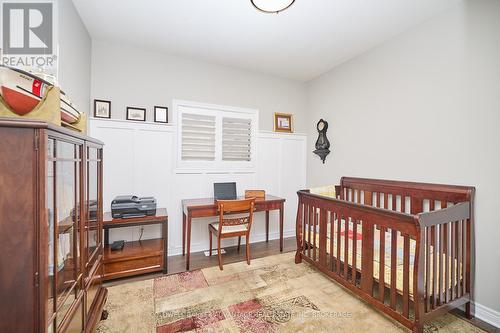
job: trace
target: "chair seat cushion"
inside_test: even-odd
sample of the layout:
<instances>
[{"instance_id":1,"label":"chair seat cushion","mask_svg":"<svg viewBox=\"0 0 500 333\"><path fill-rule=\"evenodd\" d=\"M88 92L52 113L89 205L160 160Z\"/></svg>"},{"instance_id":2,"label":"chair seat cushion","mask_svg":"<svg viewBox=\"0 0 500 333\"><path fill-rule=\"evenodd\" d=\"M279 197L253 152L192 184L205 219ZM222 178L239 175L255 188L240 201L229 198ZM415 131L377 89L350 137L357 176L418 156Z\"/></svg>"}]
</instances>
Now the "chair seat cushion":
<instances>
[{"instance_id":1,"label":"chair seat cushion","mask_svg":"<svg viewBox=\"0 0 500 333\"><path fill-rule=\"evenodd\" d=\"M248 230L248 224L240 224L238 225L231 225L227 226L227 225L223 227L222 234L228 233L239 232L243 232ZM219 223L214 223L210 224L214 229L218 231L219 227Z\"/></svg>"}]
</instances>

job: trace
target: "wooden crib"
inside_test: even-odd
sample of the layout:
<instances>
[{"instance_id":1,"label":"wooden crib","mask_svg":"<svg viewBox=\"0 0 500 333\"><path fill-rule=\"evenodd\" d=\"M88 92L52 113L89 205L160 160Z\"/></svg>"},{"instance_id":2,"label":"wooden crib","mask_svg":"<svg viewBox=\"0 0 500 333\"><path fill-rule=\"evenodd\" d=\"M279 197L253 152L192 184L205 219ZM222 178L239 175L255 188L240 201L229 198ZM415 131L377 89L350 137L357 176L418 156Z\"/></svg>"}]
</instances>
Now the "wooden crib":
<instances>
[{"instance_id":1,"label":"wooden crib","mask_svg":"<svg viewBox=\"0 0 500 333\"><path fill-rule=\"evenodd\" d=\"M295 261L299 264L303 259L381 311L415 332L423 332L424 323L465 303L466 315L471 316L471 263L473 259L473 205L475 188L471 187L342 177L340 186L336 186L337 199L314 194L306 190L298 192L298 208L296 224L297 249Z\"/></svg>"}]
</instances>

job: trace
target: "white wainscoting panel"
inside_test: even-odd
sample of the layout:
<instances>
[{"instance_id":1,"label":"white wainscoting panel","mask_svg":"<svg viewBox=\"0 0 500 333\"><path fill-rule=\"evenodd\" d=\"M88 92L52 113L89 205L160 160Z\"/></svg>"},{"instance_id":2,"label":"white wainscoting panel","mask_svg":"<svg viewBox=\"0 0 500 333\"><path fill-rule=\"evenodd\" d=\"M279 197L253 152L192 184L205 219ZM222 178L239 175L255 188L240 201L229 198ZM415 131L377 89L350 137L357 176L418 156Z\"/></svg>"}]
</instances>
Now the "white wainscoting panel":
<instances>
[{"instance_id":1,"label":"white wainscoting panel","mask_svg":"<svg viewBox=\"0 0 500 333\"><path fill-rule=\"evenodd\" d=\"M243 195L245 189L264 189L268 193L286 198L285 211L285 237L294 236L297 204L296 191L305 187L306 179L306 135L298 134L282 134L271 132L259 132L257 139L257 165L256 172L174 173L176 150L174 136L174 130L171 125L102 119L90 119L90 135L104 142L104 209L109 212L111 200L118 195L134 194L140 196L155 196L158 202L158 207L166 207L169 215L169 255L176 255L182 253L182 223L181 200L190 198L213 197L213 182L237 181L238 194ZM208 249L208 222L216 219L193 219L191 252L202 251ZM110 241L122 239L131 241L139 239L141 232L139 227L123 228L110 231ZM257 213L251 235L251 242L261 241L265 239L265 224L264 213ZM277 239L279 235L277 211L270 214L270 239ZM160 231L159 226L150 226L143 229L143 239L159 237ZM230 239L222 245L227 246L235 244L235 240Z\"/></svg>"}]
</instances>

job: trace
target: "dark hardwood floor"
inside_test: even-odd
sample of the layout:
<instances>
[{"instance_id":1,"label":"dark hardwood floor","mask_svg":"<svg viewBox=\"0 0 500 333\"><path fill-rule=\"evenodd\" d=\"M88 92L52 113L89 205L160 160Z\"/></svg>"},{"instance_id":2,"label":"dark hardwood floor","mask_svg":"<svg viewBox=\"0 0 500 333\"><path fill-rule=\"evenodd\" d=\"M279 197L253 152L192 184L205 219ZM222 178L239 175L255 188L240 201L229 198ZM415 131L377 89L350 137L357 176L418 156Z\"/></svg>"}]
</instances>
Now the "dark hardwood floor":
<instances>
[{"instance_id":1,"label":"dark hardwood floor","mask_svg":"<svg viewBox=\"0 0 500 333\"><path fill-rule=\"evenodd\" d=\"M272 255L279 254L279 239L275 240L271 240L268 242L251 243L251 258L254 259ZM199 252L195 253L191 253L190 266L190 270L195 270L219 265L218 264L217 256L206 257L203 252ZM223 263L224 265L245 260L245 245L241 244L240 252L237 251L237 246L223 248L226 250L226 254L222 255ZM169 263L168 274L173 274L183 272L185 271L185 257L181 255L177 256L169 257ZM296 251L296 240L293 236L292 238L285 238L283 252Z\"/></svg>"}]
</instances>

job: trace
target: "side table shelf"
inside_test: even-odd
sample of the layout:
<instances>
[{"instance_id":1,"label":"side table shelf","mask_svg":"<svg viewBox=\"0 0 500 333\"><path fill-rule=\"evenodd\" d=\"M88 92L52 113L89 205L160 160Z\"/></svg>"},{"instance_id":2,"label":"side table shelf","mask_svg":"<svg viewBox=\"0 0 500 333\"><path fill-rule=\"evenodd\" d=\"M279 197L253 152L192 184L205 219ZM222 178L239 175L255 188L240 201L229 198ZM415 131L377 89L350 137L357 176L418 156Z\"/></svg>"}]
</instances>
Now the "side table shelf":
<instances>
[{"instance_id":1,"label":"side table shelf","mask_svg":"<svg viewBox=\"0 0 500 333\"><path fill-rule=\"evenodd\" d=\"M168 216L165 208L157 209L156 216L151 216L113 219L110 212L104 214L103 224L104 236L104 246L103 263L104 271L103 278L105 281L124 277L128 277L148 273L161 271L165 274L167 273L168 265ZM152 225L161 223L162 229L162 238L125 242L123 250L111 251L109 240L109 233L110 229L137 226Z\"/></svg>"}]
</instances>

